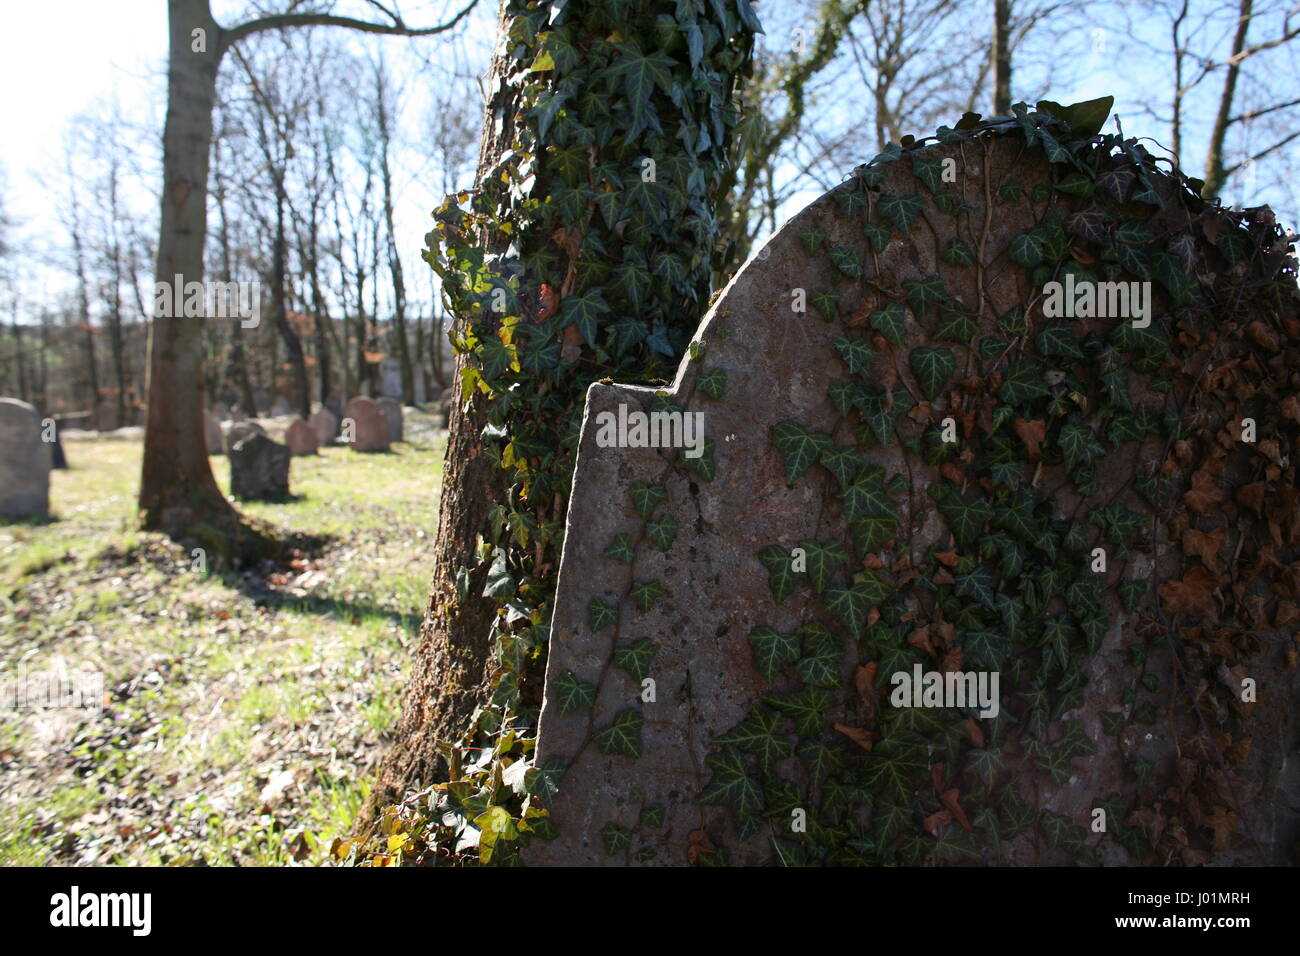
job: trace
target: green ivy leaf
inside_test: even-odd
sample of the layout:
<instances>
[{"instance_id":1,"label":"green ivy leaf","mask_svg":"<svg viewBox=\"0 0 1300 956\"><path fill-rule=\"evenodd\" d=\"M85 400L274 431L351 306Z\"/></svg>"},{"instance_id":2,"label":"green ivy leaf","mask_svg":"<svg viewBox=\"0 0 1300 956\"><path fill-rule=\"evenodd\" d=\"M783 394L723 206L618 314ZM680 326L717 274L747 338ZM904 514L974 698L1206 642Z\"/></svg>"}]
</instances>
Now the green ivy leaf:
<instances>
[{"instance_id":1,"label":"green ivy leaf","mask_svg":"<svg viewBox=\"0 0 1300 956\"><path fill-rule=\"evenodd\" d=\"M649 638L641 638L631 644L616 648L614 654L614 665L628 674L636 684L640 684L647 676L650 664L657 652L658 648Z\"/></svg>"},{"instance_id":2,"label":"green ivy leaf","mask_svg":"<svg viewBox=\"0 0 1300 956\"><path fill-rule=\"evenodd\" d=\"M849 484L865 463L865 455L855 446L847 446L842 448L833 447L821 453L819 463L829 471L837 480L841 488Z\"/></svg>"},{"instance_id":3,"label":"green ivy leaf","mask_svg":"<svg viewBox=\"0 0 1300 956\"><path fill-rule=\"evenodd\" d=\"M1045 244L1040 234L1035 230L1030 230L1013 237L1008 246L1008 256L1012 262L1026 268L1032 268L1043 262L1045 253Z\"/></svg>"},{"instance_id":4,"label":"green ivy leaf","mask_svg":"<svg viewBox=\"0 0 1300 956\"><path fill-rule=\"evenodd\" d=\"M805 249L810 256L816 256L820 251L825 241L826 237L825 231L819 227L811 226L800 231L800 237Z\"/></svg>"},{"instance_id":5,"label":"green ivy leaf","mask_svg":"<svg viewBox=\"0 0 1300 956\"><path fill-rule=\"evenodd\" d=\"M632 835L630 830L611 822L602 827L600 832L607 856L614 856L626 850L631 845Z\"/></svg>"},{"instance_id":6,"label":"green ivy leaf","mask_svg":"<svg viewBox=\"0 0 1300 956\"><path fill-rule=\"evenodd\" d=\"M853 375L865 375L870 369L874 354L869 342L866 338L860 338L850 339L842 335L837 335L832 341L832 346L840 356Z\"/></svg>"},{"instance_id":7,"label":"green ivy leaf","mask_svg":"<svg viewBox=\"0 0 1300 956\"><path fill-rule=\"evenodd\" d=\"M787 485L793 485L819 457L821 453L834 447L833 441L829 435L819 432L811 432L796 422L787 420L777 423L772 430L773 441L779 452L784 456Z\"/></svg>"},{"instance_id":8,"label":"green ivy leaf","mask_svg":"<svg viewBox=\"0 0 1300 956\"><path fill-rule=\"evenodd\" d=\"M882 469L864 469L864 473L844 489L842 496L843 508L846 520L852 523L865 518L896 518L896 506L889 497L885 488Z\"/></svg>"},{"instance_id":9,"label":"green ivy leaf","mask_svg":"<svg viewBox=\"0 0 1300 956\"><path fill-rule=\"evenodd\" d=\"M799 545L805 550L808 579L818 593L823 592L834 576L838 568L848 561L849 555L843 543L837 540L822 542L811 540L802 540Z\"/></svg>"},{"instance_id":10,"label":"green ivy leaf","mask_svg":"<svg viewBox=\"0 0 1300 956\"><path fill-rule=\"evenodd\" d=\"M702 480L709 483L716 477L716 464L714 455L715 443L713 439L704 439L703 447L699 456L693 458L687 455L683 455L680 461L683 468L694 473Z\"/></svg>"},{"instance_id":11,"label":"green ivy leaf","mask_svg":"<svg viewBox=\"0 0 1300 956\"><path fill-rule=\"evenodd\" d=\"M941 310L941 320L936 329L935 337L942 340L951 341L967 345L978 331L979 327L975 317L960 311L945 308Z\"/></svg>"},{"instance_id":12,"label":"green ivy leaf","mask_svg":"<svg viewBox=\"0 0 1300 956\"><path fill-rule=\"evenodd\" d=\"M868 317L870 326L881 333L890 343L896 346L902 346L906 335L908 311L901 302L891 301L879 309L873 310Z\"/></svg>"},{"instance_id":13,"label":"green ivy leaf","mask_svg":"<svg viewBox=\"0 0 1300 956\"><path fill-rule=\"evenodd\" d=\"M630 596L642 613L648 612L655 602L667 592L659 580L636 581L630 589Z\"/></svg>"},{"instance_id":14,"label":"green ivy leaf","mask_svg":"<svg viewBox=\"0 0 1300 956\"><path fill-rule=\"evenodd\" d=\"M973 546L982 532L985 524L993 518L993 509L983 497L967 500L956 487L946 482L935 482L928 487L928 494L937 502L941 514L962 549Z\"/></svg>"},{"instance_id":15,"label":"green ivy leaf","mask_svg":"<svg viewBox=\"0 0 1300 956\"><path fill-rule=\"evenodd\" d=\"M789 552L777 545L771 545L759 552L758 556L760 561L769 572L769 584L773 599L778 604L782 603L793 591L796 573L793 569L793 560Z\"/></svg>"},{"instance_id":16,"label":"green ivy leaf","mask_svg":"<svg viewBox=\"0 0 1300 956\"><path fill-rule=\"evenodd\" d=\"M642 748L641 734L645 718L635 709L628 708L617 713L611 725L595 733L592 738L601 752L607 755L625 756L634 759L640 758Z\"/></svg>"},{"instance_id":17,"label":"green ivy leaf","mask_svg":"<svg viewBox=\"0 0 1300 956\"><path fill-rule=\"evenodd\" d=\"M809 297L814 308L826 322L834 322L838 316L838 306L841 296L839 292L834 289L824 289L815 292Z\"/></svg>"},{"instance_id":18,"label":"green ivy leaf","mask_svg":"<svg viewBox=\"0 0 1300 956\"><path fill-rule=\"evenodd\" d=\"M705 763L714 774L697 799L701 804L729 806L740 816L752 816L762 811L763 797L761 786L748 774L741 752L734 747L727 746L717 753L705 757Z\"/></svg>"},{"instance_id":19,"label":"green ivy leaf","mask_svg":"<svg viewBox=\"0 0 1300 956\"><path fill-rule=\"evenodd\" d=\"M948 298L946 284L942 276L935 274L931 274L920 279L914 280L904 280L902 286L909 300L920 304L931 303L939 304L947 302Z\"/></svg>"},{"instance_id":20,"label":"green ivy leaf","mask_svg":"<svg viewBox=\"0 0 1300 956\"><path fill-rule=\"evenodd\" d=\"M1023 407L1036 399L1050 394L1042 380L1038 368L1028 361L1018 359L1011 362L1002 385L998 393L1000 398L1009 405Z\"/></svg>"},{"instance_id":21,"label":"green ivy leaf","mask_svg":"<svg viewBox=\"0 0 1300 956\"><path fill-rule=\"evenodd\" d=\"M561 716L566 716L576 711L590 709L594 704L597 690L596 685L579 680L571 670L567 670L556 678L554 687L559 704Z\"/></svg>"},{"instance_id":22,"label":"green ivy leaf","mask_svg":"<svg viewBox=\"0 0 1300 956\"><path fill-rule=\"evenodd\" d=\"M824 731L828 719L825 714L833 699L832 691L816 686L808 686L795 693L771 693L763 695L762 700L788 717L794 720L797 733L804 738L816 738Z\"/></svg>"},{"instance_id":23,"label":"green ivy leaf","mask_svg":"<svg viewBox=\"0 0 1300 956\"><path fill-rule=\"evenodd\" d=\"M629 491L638 514L644 519L648 519L658 505L667 499L668 495L666 488L661 485L652 485L642 481L636 481L630 486Z\"/></svg>"},{"instance_id":24,"label":"green ivy leaf","mask_svg":"<svg viewBox=\"0 0 1300 956\"><path fill-rule=\"evenodd\" d=\"M841 621L856 639L861 640L865 637L869 611L884 600L892 589L872 572L862 572L863 578L849 588L828 588L825 592L825 605L828 611Z\"/></svg>"},{"instance_id":25,"label":"green ivy leaf","mask_svg":"<svg viewBox=\"0 0 1300 956\"><path fill-rule=\"evenodd\" d=\"M956 368L956 358L950 349L942 347L917 347L910 352L909 363L925 398L931 402L941 393L945 384Z\"/></svg>"},{"instance_id":26,"label":"green ivy leaf","mask_svg":"<svg viewBox=\"0 0 1300 956\"><path fill-rule=\"evenodd\" d=\"M886 224L869 220L864 222L863 229L864 234L869 241L873 250L878 253L884 250L890 238L890 227Z\"/></svg>"},{"instance_id":27,"label":"green ivy leaf","mask_svg":"<svg viewBox=\"0 0 1300 956\"><path fill-rule=\"evenodd\" d=\"M800 629L802 641L802 655L797 666L800 677L806 684L827 687L836 687L841 683L840 666L844 653L842 640L819 623L812 623Z\"/></svg>"},{"instance_id":28,"label":"green ivy leaf","mask_svg":"<svg viewBox=\"0 0 1300 956\"><path fill-rule=\"evenodd\" d=\"M733 746L756 757L761 771L765 774L771 774L778 762L791 756L793 749L789 740L780 735L783 718L777 713L755 705L748 717L725 734L712 740L712 744L719 747Z\"/></svg>"},{"instance_id":29,"label":"green ivy leaf","mask_svg":"<svg viewBox=\"0 0 1300 956\"><path fill-rule=\"evenodd\" d=\"M944 249L942 255L943 260L955 266L966 267L973 266L975 261L975 253L968 244L957 236L952 236Z\"/></svg>"},{"instance_id":30,"label":"green ivy leaf","mask_svg":"<svg viewBox=\"0 0 1300 956\"><path fill-rule=\"evenodd\" d=\"M648 522L646 526L646 535L659 550L666 553L671 547L680 526L670 514L665 514L657 520Z\"/></svg>"},{"instance_id":31,"label":"green ivy leaf","mask_svg":"<svg viewBox=\"0 0 1300 956\"><path fill-rule=\"evenodd\" d=\"M888 194L880 197L877 205L878 211L892 222L902 233L908 233L911 225L923 209L923 203L921 197L915 194L903 195Z\"/></svg>"},{"instance_id":32,"label":"green ivy leaf","mask_svg":"<svg viewBox=\"0 0 1300 956\"><path fill-rule=\"evenodd\" d=\"M617 607L608 604L599 598L593 598L588 605L590 626L593 632L597 633L604 628L618 621L619 613Z\"/></svg>"},{"instance_id":33,"label":"green ivy leaf","mask_svg":"<svg viewBox=\"0 0 1300 956\"><path fill-rule=\"evenodd\" d=\"M725 392L727 380L727 374L725 370L720 368L716 368L698 378L697 387L709 397L715 401L721 399Z\"/></svg>"},{"instance_id":34,"label":"green ivy leaf","mask_svg":"<svg viewBox=\"0 0 1300 956\"><path fill-rule=\"evenodd\" d=\"M850 247L835 247L830 254L831 260L836 269L846 276L854 279L861 278L863 271L863 267L860 254L857 250Z\"/></svg>"},{"instance_id":35,"label":"green ivy leaf","mask_svg":"<svg viewBox=\"0 0 1300 956\"><path fill-rule=\"evenodd\" d=\"M631 546L630 537L627 533L618 533L613 541L603 552L604 557L610 558L630 565L634 558L634 552Z\"/></svg>"},{"instance_id":36,"label":"green ivy leaf","mask_svg":"<svg viewBox=\"0 0 1300 956\"><path fill-rule=\"evenodd\" d=\"M782 665L795 662L799 655L799 644L795 634L782 634L767 626L760 626L753 629L747 638L754 655L757 668L767 682L771 683L775 681Z\"/></svg>"},{"instance_id":37,"label":"green ivy leaf","mask_svg":"<svg viewBox=\"0 0 1300 956\"><path fill-rule=\"evenodd\" d=\"M1046 356L1060 356L1083 361L1085 357L1078 345L1069 323L1064 321L1054 321L1048 323L1038 335L1036 340L1039 352Z\"/></svg>"}]
</instances>

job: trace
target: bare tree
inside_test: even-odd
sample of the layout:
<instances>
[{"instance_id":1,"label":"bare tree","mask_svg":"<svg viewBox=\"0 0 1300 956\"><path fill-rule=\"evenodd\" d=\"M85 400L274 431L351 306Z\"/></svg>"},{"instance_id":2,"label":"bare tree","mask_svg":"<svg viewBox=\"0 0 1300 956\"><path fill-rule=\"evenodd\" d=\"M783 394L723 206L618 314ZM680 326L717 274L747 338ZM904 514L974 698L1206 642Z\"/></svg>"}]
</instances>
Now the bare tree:
<instances>
[{"instance_id":1,"label":"bare tree","mask_svg":"<svg viewBox=\"0 0 1300 956\"><path fill-rule=\"evenodd\" d=\"M463 20L478 2L473 0L443 24L421 28L408 26L400 16L376 0L367 3L384 20L371 21L324 12L268 14L223 29L214 19L207 0L169 0L168 106L163 139L163 178L156 281L170 283L179 275L189 282L202 280L206 231L208 170L218 67L225 53L256 33L293 27L332 25L379 34L427 37L446 32ZM196 525L205 524L236 540L246 533L234 509L217 488L209 463L202 429L203 385L201 319L175 316L156 316L149 332L149 399L139 504L145 526L179 537L188 537Z\"/></svg>"}]
</instances>

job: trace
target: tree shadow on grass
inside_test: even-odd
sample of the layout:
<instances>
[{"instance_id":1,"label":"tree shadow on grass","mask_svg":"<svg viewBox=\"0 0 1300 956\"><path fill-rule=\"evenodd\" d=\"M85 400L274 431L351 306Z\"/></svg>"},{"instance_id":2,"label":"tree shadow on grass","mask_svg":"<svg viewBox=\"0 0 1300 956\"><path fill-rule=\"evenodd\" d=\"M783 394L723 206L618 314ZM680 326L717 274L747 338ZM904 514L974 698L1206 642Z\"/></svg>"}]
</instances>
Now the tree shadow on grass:
<instances>
[{"instance_id":1,"label":"tree shadow on grass","mask_svg":"<svg viewBox=\"0 0 1300 956\"><path fill-rule=\"evenodd\" d=\"M279 556L265 559L255 566L238 568L223 563L218 570L219 577L226 586L241 593L257 606L278 610L294 610L357 624L367 617L379 617L404 627L419 626L423 612L404 613L372 602L359 602L286 591L274 583L277 578L286 578L301 573L305 564L318 560L343 539L336 535L295 532L281 535L281 550Z\"/></svg>"}]
</instances>

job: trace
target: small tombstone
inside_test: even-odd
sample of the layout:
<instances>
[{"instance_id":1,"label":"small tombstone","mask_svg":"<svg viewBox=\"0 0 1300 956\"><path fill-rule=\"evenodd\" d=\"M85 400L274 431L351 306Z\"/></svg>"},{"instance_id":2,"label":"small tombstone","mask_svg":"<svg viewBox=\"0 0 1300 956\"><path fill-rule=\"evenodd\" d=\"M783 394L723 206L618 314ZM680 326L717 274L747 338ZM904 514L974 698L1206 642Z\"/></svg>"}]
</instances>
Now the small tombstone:
<instances>
[{"instance_id":1,"label":"small tombstone","mask_svg":"<svg viewBox=\"0 0 1300 956\"><path fill-rule=\"evenodd\" d=\"M260 424L250 421L238 421L230 423L223 423L221 427L224 439L224 444L227 454L232 450L235 444L255 434L266 435L265 431Z\"/></svg>"},{"instance_id":2,"label":"small tombstone","mask_svg":"<svg viewBox=\"0 0 1300 956\"><path fill-rule=\"evenodd\" d=\"M298 417L289 426L286 432L285 441L291 456L295 457L316 455L318 451L318 440L316 431L310 423Z\"/></svg>"},{"instance_id":3,"label":"small tombstone","mask_svg":"<svg viewBox=\"0 0 1300 956\"><path fill-rule=\"evenodd\" d=\"M93 419L93 425L96 431L111 431L121 427L123 423L118 413L116 402L107 400L102 400L96 404Z\"/></svg>"},{"instance_id":4,"label":"small tombstone","mask_svg":"<svg viewBox=\"0 0 1300 956\"><path fill-rule=\"evenodd\" d=\"M221 424L217 416L211 411L206 411L203 416L203 424L207 454L211 455L223 453L224 447L223 434Z\"/></svg>"},{"instance_id":5,"label":"small tombstone","mask_svg":"<svg viewBox=\"0 0 1300 956\"><path fill-rule=\"evenodd\" d=\"M344 402L342 397L338 392L330 395L324 400L323 405L327 409L339 420L343 418Z\"/></svg>"},{"instance_id":6,"label":"small tombstone","mask_svg":"<svg viewBox=\"0 0 1300 956\"><path fill-rule=\"evenodd\" d=\"M376 403L384 417L387 427L388 439L390 443L403 441L403 409L399 402L392 398L382 397Z\"/></svg>"},{"instance_id":7,"label":"small tombstone","mask_svg":"<svg viewBox=\"0 0 1300 956\"><path fill-rule=\"evenodd\" d=\"M242 439L233 445L229 454L231 466L231 488L233 496L248 500L258 499L267 500L281 499L289 495L290 448L275 442L263 434L254 434Z\"/></svg>"},{"instance_id":8,"label":"small tombstone","mask_svg":"<svg viewBox=\"0 0 1300 956\"><path fill-rule=\"evenodd\" d=\"M385 452L389 450L389 430L388 423L378 404L371 398L364 396L357 396L347 403L342 424L344 439L348 441L353 450L365 452ZM350 420L352 429L350 440L346 432Z\"/></svg>"},{"instance_id":9,"label":"small tombstone","mask_svg":"<svg viewBox=\"0 0 1300 956\"><path fill-rule=\"evenodd\" d=\"M380 396L401 397L403 393L401 367L400 360L393 355L382 360L380 364Z\"/></svg>"},{"instance_id":10,"label":"small tombstone","mask_svg":"<svg viewBox=\"0 0 1300 956\"><path fill-rule=\"evenodd\" d=\"M234 423L239 423L247 420L247 416L242 407L243 406L236 405L231 408L228 420Z\"/></svg>"},{"instance_id":11,"label":"small tombstone","mask_svg":"<svg viewBox=\"0 0 1300 956\"><path fill-rule=\"evenodd\" d=\"M211 406L210 410L213 416L220 422L226 420L229 416L229 407L224 403L219 401Z\"/></svg>"},{"instance_id":12,"label":"small tombstone","mask_svg":"<svg viewBox=\"0 0 1300 956\"><path fill-rule=\"evenodd\" d=\"M316 410L310 418L309 423L314 431L316 436L318 446L332 445L338 434L339 418L325 406Z\"/></svg>"},{"instance_id":13,"label":"small tombstone","mask_svg":"<svg viewBox=\"0 0 1300 956\"><path fill-rule=\"evenodd\" d=\"M255 409L249 410L251 414L264 414L264 410L269 409L273 401L272 394L268 389L259 389L254 392L254 399Z\"/></svg>"},{"instance_id":14,"label":"small tombstone","mask_svg":"<svg viewBox=\"0 0 1300 956\"><path fill-rule=\"evenodd\" d=\"M292 410L286 399L282 396L278 396L272 406L270 413L272 417L281 417L289 415Z\"/></svg>"},{"instance_id":15,"label":"small tombstone","mask_svg":"<svg viewBox=\"0 0 1300 956\"><path fill-rule=\"evenodd\" d=\"M52 461L51 444L42 440L41 421L34 407L17 399L0 398L0 518L45 517L48 513L49 475Z\"/></svg>"},{"instance_id":16,"label":"small tombstone","mask_svg":"<svg viewBox=\"0 0 1300 956\"><path fill-rule=\"evenodd\" d=\"M427 400L428 391L423 373L421 372L415 376L413 387L413 398L416 405L424 405Z\"/></svg>"}]
</instances>

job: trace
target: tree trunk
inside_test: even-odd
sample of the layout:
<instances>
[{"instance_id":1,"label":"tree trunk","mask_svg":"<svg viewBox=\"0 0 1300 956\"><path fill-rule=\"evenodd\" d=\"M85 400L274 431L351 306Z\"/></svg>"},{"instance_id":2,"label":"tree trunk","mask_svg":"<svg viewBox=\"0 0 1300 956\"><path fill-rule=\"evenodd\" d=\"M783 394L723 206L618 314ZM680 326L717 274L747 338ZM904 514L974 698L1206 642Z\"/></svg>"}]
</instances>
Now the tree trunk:
<instances>
[{"instance_id":1,"label":"tree trunk","mask_svg":"<svg viewBox=\"0 0 1300 956\"><path fill-rule=\"evenodd\" d=\"M203 394L202 318L155 315L149 333L147 394L148 405L139 502L144 526L179 538L192 536L197 525L209 525L225 536L239 536L239 516L219 490L210 467L202 422ZM155 274L157 283L202 281L206 228L206 193L218 57L217 50L218 29L205 0L169 0L168 106L165 123L161 215ZM191 52L192 30L206 30L207 52Z\"/></svg>"},{"instance_id":2,"label":"tree trunk","mask_svg":"<svg viewBox=\"0 0 1300 956\"><path fill-rule=\"evenodd\" d=\"M277 328L285 345L294 379L294 403L303 419L311 416L310 390L301 340L289 319L286 279L288 249L284 218L285 195L281 170L276 179L277 206L276 211L276 230L273 253L273 305Z\"/></svg>"},{"instance_id":3,"label":"tree trunk","mask_svg":"<svg viewBox=\"0 0 1300 956\"><path fill-rule=\"evenodd\" d=\"M436 778L446 765L437 749L437 742L458 740L465 730L466 719L481 698L482 671L491 651L491 626L496 616L495 601L482 596L486 567L468 572L478 564L474 551L488 512L505 489L505 473L483 454L480 436L487 420L479 396L470 402L451 402L444 459L438 529L433 552L433 580L393 748L387 753L378 781L360 818L363 822L381 807L399 801L404 793ZM510 61L497 57L488 75L487 88L499 90L487 107L475 182L479 187L513 137L518 88L501 80ZM452 383L472 364L468 352L456 355ZM458 600L457 576L462 570L471 575L462 600ZM493 116L504 117L494 134Z\"/></svg>"},{"instance_id":4,"label":"tree trunk","mask_svg":"<svg viewBox=\"0 0 1300 956\"><path fill-rule=\"evenodd\" d=\"M503 37L536 37L545 15L519 0L503 4L501 51L491 67L472 209L481 217L460 217L447 206L435 213L445 290L449 288L459 348L450 384L469 393L451 406L431 590L395 742L356 825L366 830L380 809L438 780L475 728L474 715L500 693L524 706L537 703L541 676L534 663L507 689L497 683L504 600L487 579L500 560L529 588L515 598L529 609L504 628L546 629L573 464L572 443L565 440L590 383L606 376L646 380L670 377L709 299L710 273L722 262L714 216L724 187L731 132L718 136L704 153L675 139L656 135L634 119L591 152L591 164L622 162L643 182L658 181L644 162L650 140L660 145L656 169L686 169L679 184L711 225L702 230L668 203L628 204L611 224L591 208L570 210L558 222L535 216L510 185L521 152L537 157L535 199L563 186L565 172L551 167L543 128L525 107L531 81L516 47ZM727 55L709 64L714 99L707 106L662 87L652 95L664 129L734 108L735 90L752 59L752 28L728 9L709 8L709 12L683 11L682 29L719 30ZM542 371L498 372L485 366L483 343L496 336L502 323L483 290L501 288L517 275L520 350L552 349L557 359ZM639 9L622 28L639 42L602 47L599 24L603 15L592 2L569 6L566 30L576 51L594 47L626 68L646 46L654 50L655 13ZM579 237L585 233L616 262L625 251L627 266L659 262L672 276L642 297L600 278L580 277ZM589 341L556 302L586 294L608 302L610 327L620 315L643 325L639 341L604 352L603 341ZM530 473L523 492L519 472L503 466L501 448L484 436L489 424L506 432L519 448L554 447L555 455ZM492 530L488 515L505 511L535 531L523 545ZM675 64L673 86L693 76L685 51ZM577 51L564 69L592 69ZM509 412L498 399L508 391L517 397ZM529 258L534 249L547 256L536 269ZM463 262L490 263L486 275ZM493 559L479 546L497 543ZM561 81L550 72L542 80L549 86ZM466 334L480 344L465 349Z\"/></svg>"},{"instance_id":5,"label":"tree trunk","mask_svg":"<svg viewBox=\"0 0 1300 956\"><path fill-rule=\"evenodd\" d=\"M1228 66L1208 146L1202 195L1206 197L1216 197L1226 183L1224 150L1236 88L1240 72L1240 63L1237 57L1244 48L1252 14L1252 0L1240 0L1239 15Z\"/></svg>"},{"instance_id":6,"label":"tree trunk","mask_svg":"<svg viewBox=\"0 0 1300 956\"><path fill-rule=\"evenodd\" d=\"M1011 0L995 0L992 54L993 76L993 111L995 115L1006 115L1011 113L1011 69L1010 30Z\"/></svg>"}]
</instances>

